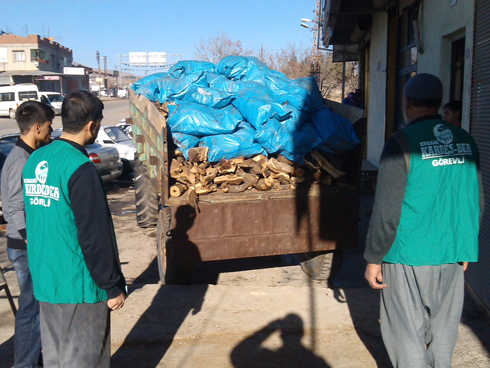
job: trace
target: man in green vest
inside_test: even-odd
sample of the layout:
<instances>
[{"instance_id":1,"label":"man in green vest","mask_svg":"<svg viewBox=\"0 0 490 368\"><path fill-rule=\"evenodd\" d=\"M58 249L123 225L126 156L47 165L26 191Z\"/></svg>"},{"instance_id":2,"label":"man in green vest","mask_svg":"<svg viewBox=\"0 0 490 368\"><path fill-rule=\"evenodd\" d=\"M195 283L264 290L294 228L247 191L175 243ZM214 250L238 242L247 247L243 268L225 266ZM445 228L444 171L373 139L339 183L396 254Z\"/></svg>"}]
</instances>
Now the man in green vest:
<instances>
[{"instance_id":1,"label":"man in green vest","mask_svg":"<svg viewBox=\"0 0 490 368\"><path fill-rule=\"evenodd\" d=\"M110 311L116 311L123 307L126 297L125 280L121 270L113 224L102 181L94 165L90 160L84 147L94 142L97 136L102 118L103 104L98 98L85 91L73 91L65 97L62 107L63 133L59 139L33 153L27 162L23 172L23 180L27 235L29 240L28 257L31 270L35 298L40 301L41 333L44 367L110 367Z\"/></svg>"},{"instance_id":2,"label":"man in green vest","mask_svg":"<svg viewBox=\"0 0 490 368\"><path fill-rule=\"evenodd\" d=\"M372 288L381 290L381 305L380 316L382 337L394 367L451 367L451 361L457 338L464 297L464 272L468 262L476 262L478 258L478 242L479 220L483 210L483 193L478 167L479 153L473 138L465 131L442 120L438 113L443 97L442 83L436 76L429 74L418 74L409 80L404 89L404 116L408 125L389 138L385 145L381 156L374 208L367 237L364 257L368 263L365 276Z\"/></svg>"}]
</instances>

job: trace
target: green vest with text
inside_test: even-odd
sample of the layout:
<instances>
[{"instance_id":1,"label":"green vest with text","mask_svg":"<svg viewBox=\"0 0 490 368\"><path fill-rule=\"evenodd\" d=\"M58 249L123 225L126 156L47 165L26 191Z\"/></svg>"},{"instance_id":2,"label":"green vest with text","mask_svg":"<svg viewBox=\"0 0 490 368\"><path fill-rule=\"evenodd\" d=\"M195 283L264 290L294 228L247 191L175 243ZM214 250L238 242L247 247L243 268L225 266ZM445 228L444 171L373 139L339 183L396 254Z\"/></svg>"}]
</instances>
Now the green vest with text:
<instances>
[{"instance_id":1,"label":"green vest with text","mask_svg":"<svg viewBox=\"0 0 490 368\"><path fill-rule=\"evenodd\" d=\"M79 242L73 211L71 211L68 187L68 181L76 170L82 165L90 161L88 157L68 143L61 141L55 141L47 146L39 149L32 154L23 170L23 178L29 265L33 280L34 292L36 299L42 302L57 303L95 303L108 299L106 292L98 287L92 279L86 266Z\"/></svg>"},{"instance_id":2,"label":"green vest with text","mask_svg":"<svg viewBox=\"0 0 490 368\"><path fill-rule=\"evenodd\" d=\"M479 199L479 188L477 172L478 150L473 138L465 131L442 120L438 119L424 121L410 125L401 130L408 140L410 148L410 164L405 194L403 202L400 221L395 240L389 252L384 258L384 262L416 266L440 265L461 262L476 262L478 258L478 239L480 210Z\"/></svg>"}]
</instances>

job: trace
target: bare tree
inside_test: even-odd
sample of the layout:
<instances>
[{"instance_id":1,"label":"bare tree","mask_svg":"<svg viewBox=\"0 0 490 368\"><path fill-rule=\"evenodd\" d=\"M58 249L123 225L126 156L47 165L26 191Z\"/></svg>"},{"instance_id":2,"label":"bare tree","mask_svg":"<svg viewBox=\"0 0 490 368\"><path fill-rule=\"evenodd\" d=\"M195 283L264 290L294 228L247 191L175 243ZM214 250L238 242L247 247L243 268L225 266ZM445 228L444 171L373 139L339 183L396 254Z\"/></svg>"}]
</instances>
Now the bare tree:
<instances>
[{"instance_id":1,"label":"bare tree","mask_svg":"<svg viewBox=\"0 0 490 368\"><path fill-rule=\"evenodd\" d=\"M241 55L246 56L251 55L254 51L244 48L240 40L235 41L230 38L222 29L218 35L209 37L207 40L199 39L199 43L195 45L195 51L194 56L197 60L208 61L217 64L224 56L231 55Z\"/></svg>"}]
</instances>

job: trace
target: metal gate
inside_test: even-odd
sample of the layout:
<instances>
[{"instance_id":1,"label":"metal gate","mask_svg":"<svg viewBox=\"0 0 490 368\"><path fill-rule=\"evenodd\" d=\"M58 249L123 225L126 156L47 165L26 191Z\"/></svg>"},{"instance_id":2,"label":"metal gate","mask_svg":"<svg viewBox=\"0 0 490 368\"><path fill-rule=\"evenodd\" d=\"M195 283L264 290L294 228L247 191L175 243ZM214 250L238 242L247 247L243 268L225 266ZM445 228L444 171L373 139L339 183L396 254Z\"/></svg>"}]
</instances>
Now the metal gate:
<instances>
[{"instance_id":1,"label":"metal gate","mask_svg":"<svg viewBox=\"0 0 490 368\"><path fill-rule=\"evenodd\" d=\"M483 185L486 197L485 213L481 224L479 240L480 247L479 262L470 266L466 276L467 281L470 287L483 304L487 310L490 310L490 268L490 171L490 0L476 0L475 13L473 69L471 101L470 132L476 141L480 152L480 163Z\"/></svg>"}]
</instances>

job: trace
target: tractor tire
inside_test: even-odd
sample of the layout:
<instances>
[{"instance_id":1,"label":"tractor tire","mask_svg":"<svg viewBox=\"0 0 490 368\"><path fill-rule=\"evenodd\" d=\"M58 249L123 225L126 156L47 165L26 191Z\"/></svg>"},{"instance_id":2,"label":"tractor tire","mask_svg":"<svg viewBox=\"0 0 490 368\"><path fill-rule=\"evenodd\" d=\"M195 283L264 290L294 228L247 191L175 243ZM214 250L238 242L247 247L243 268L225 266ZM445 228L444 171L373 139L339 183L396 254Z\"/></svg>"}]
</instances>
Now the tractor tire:
<instances>
[{"instance_id":1,"label":"tractor tire","mask_svg":"<svg viewBox=\"0 0 490 368\"><path fill-rule=\"evenodd\" d=\"M145 166L137 159L134 171L135 194L136 214L138 226L142 228L152 227L157 225L159 208L158 189L153 184Z\"/></svg>"},{"instance_id":2,"label":"tractor tire","mask_svg":"<svg viewBox=\"0 0 490 368\"><path fill-rule=\"evenodd\" d=\"M190 284L192 280L193 264L191 263L183 263L179 264L174 262L173 255L173 244L171 234L171 215L170 208L168 206L162 210L158 216L157 229L157 259L159 275L161 284Z\"/></svg>"},{"instance_id":3,"label":"tractor tire","mask_svg":"<svg viewBox=\"0 0 490 368\"><path fill-rule=\"evenodd\" d=\"M342 250L333 250L335 251L319 252L314 252L298 254L298 256L302 270L313 279L318 281L329 280L338 274L340 270L342 262L343 254Z\"/></svg>"}]
</instances>

